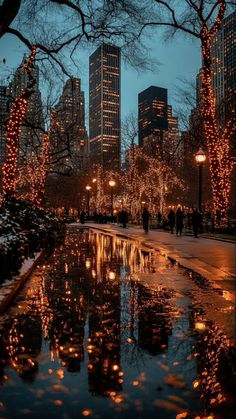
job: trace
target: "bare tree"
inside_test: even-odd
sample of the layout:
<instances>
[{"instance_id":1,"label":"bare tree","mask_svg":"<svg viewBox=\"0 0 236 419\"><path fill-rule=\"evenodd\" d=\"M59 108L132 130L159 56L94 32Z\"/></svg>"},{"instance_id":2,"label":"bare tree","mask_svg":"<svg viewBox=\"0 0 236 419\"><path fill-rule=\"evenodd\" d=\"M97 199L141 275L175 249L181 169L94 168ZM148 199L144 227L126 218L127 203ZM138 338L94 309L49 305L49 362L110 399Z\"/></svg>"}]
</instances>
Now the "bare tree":
<instances>
[{"instance_id":1,"label":"bare tree","mask_svg":"<svg viewBox=\"0 0 236 419\"><path fill-rule=\"evenodd\" d=\"M140 54L140 47L132 43L136 33L136 24L140 10L135 4L126 0L117 1L97 0L3 0L0 9L0 38L7 34L16 37L30 49L35 44L37 51L37 59L44 63L47 61L50 66L56 63L59 69L69 76L70 74L70 64L77 65L76 54L78 48L83 48L89 43L95 44L102 42L115 42L127 47L123 49L123 55L126 56L127 61L138 64L139 67L147 67L149 60L146 59L147 54ZM64 52L70 55L70 60L65 60Z\"/></svg>"},{"instance_id":2,"label":"bare tree","mask_svg":"<svg viewBox=\"0 0 236 419\"><path fill-rule=\"evenodd\" d=\"M138 133L138 119L135 113L131 112L125 118L122 122L122 129L121 152L124 156L126 150L130 148L136 143L137 143Z\"/></svg>"}]
</instances>

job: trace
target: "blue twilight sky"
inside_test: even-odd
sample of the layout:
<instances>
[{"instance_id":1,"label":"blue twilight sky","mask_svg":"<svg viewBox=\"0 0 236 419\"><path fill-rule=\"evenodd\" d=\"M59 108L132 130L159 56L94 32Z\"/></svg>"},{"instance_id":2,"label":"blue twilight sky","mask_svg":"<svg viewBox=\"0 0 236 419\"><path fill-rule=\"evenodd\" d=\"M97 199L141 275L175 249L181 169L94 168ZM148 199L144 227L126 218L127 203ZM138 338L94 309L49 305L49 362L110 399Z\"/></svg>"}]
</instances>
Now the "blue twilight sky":
<instances>
[{"instance_id":1,"label":"blue twilight sky","mask_svg":"<svg viewBox=\"0 0 236 419\"><path fill-rule=\"evenodd\" d=\"M159 32L157 30L151 40L147 41L148 46L153 45L149 52L150 56L155 57L160 64L157 70L150 72L138 72L122 63L121 74L121 120L132 111L137 114L138 98L138 93L152 85L163 87L168 89L168 103L175 108L176 104L176 87L180 84L179 79L183 78L194 79L200 67L200 48L197 40L189 39L180 35L168 43L164 43ZM7 35L0 39L0 83L5 80L7 76L11 75L14 70L21 63L24 52L28 50L12 36ZM82 52L78 51L78 57L80 61L81 72L75 72L74 76L81 78L81 82L82 88L85 92L86 103L88 104L88 76L89 56L94 49L90 49ZM5 64L2 59L6 60ZM41 91L43 89L41 83Z\"/></svg>"}]
</instances>

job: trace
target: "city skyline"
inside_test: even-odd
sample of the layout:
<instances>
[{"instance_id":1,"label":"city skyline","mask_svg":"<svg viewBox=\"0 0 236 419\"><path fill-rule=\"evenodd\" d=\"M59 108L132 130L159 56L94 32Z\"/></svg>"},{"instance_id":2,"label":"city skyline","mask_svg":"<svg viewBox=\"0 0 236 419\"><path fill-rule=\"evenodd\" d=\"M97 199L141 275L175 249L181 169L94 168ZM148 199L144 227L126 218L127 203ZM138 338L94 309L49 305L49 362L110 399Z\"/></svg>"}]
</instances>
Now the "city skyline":
<instances>
[{"instance_id":1,"label":"city skyline","mask_svg":"<svg viewBox=\"0 0 236 419\"><path fill-rule=\"evenodd\" d=\"M160 64L152 68L154 72L135 69L125 64L121 53L121 122L132 112L138 115L138 93L152 85L157 85L168 89L169 101L174 110L179 105L176 91L176 87L181 84L180 79L187 78L194 80L199 69L200 65L200 51L196 41L187 39L182 36L178 36L174 42L165 42L161 40L161 35L156 32L152 40L153 42L147 40L147 48L152 59L157 59ZM7 35L6 37L0 40L0 79L3 80L10 76L16 69L22 60L23 54L28 52L26 48ZM81 79L81 89L85 92L86 126L88 127L89 78L89 56L98 48L94 46L78 52L79 64L79 71L74 69L72 76L77 77ZM64 85L68 77L63 75L63 81L57 80L55 88L60 86L57 96L54 101L58 100ZM43 97L45 100L45 90L41 88ZM40 87L42 84L42 80L40 77Z\"/></svg>"}]
</instances>

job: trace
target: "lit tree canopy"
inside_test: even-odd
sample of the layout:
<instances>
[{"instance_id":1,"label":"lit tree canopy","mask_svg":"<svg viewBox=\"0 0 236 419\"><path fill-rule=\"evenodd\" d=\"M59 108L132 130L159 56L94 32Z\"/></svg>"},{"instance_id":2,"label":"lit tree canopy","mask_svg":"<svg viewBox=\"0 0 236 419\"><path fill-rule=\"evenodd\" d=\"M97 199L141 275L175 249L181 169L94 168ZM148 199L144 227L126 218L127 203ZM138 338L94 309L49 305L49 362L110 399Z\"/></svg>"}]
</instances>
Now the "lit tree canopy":
<instances>
[{"instance_id":1,"label":"lit tree canopy","mask_svg":"<svg viewBox=\"0 0 236 419\"><path fill-rule=\"evenodd\" d=\"M212 42L226 14L227 9L236 2L221 0L214 1L208 0L185 0L181 2L172 0L147 0L141 4L145 7L145 12L141 14L139 19L140 35L155 27L160 27L165 29L165 34L166 38L170 38L176 35L177 32L181 32L187 35L198 39L200 44L202 61L201 76L201 90L200 94L201 98L200 110L203 122L205 140L208 151L208 157L209 159L214 212L216 216L216 226L221 227L225 226L227 222L227 214L231 184L231 175L233 163L230 157L230 139L235 127L235 115L233 111L230 120L226 120L224 126L217 124L215 100L212 88L212 71L211 48Z\"/></svg>"}]
</instances>

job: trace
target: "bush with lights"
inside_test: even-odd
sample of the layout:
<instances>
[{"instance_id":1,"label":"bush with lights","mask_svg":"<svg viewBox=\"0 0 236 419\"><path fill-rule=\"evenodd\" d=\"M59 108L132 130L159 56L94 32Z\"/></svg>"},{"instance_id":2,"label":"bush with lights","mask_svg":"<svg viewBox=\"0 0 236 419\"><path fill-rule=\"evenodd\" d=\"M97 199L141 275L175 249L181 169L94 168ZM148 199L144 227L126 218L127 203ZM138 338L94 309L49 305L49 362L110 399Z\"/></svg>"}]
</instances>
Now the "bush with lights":
<instances>
[{"instance_id":1,"label":"bush with lights","mask_svg":"<svg viewBox=\"0 0 236 419\"><path fill-rule=\"evenodd\" d=\"M64 236L65 227L63 223L58 221L54 214L48 211L43 210L33 206L26 202L12 197L4 200L0 208L0 264L1 268L0 277L0 281L18 272L22 265L24 260L29 257L34 257L35 253L39 251L43 248L50 248L58 242L62 240Z\"/></svg>"}]
</instances>

